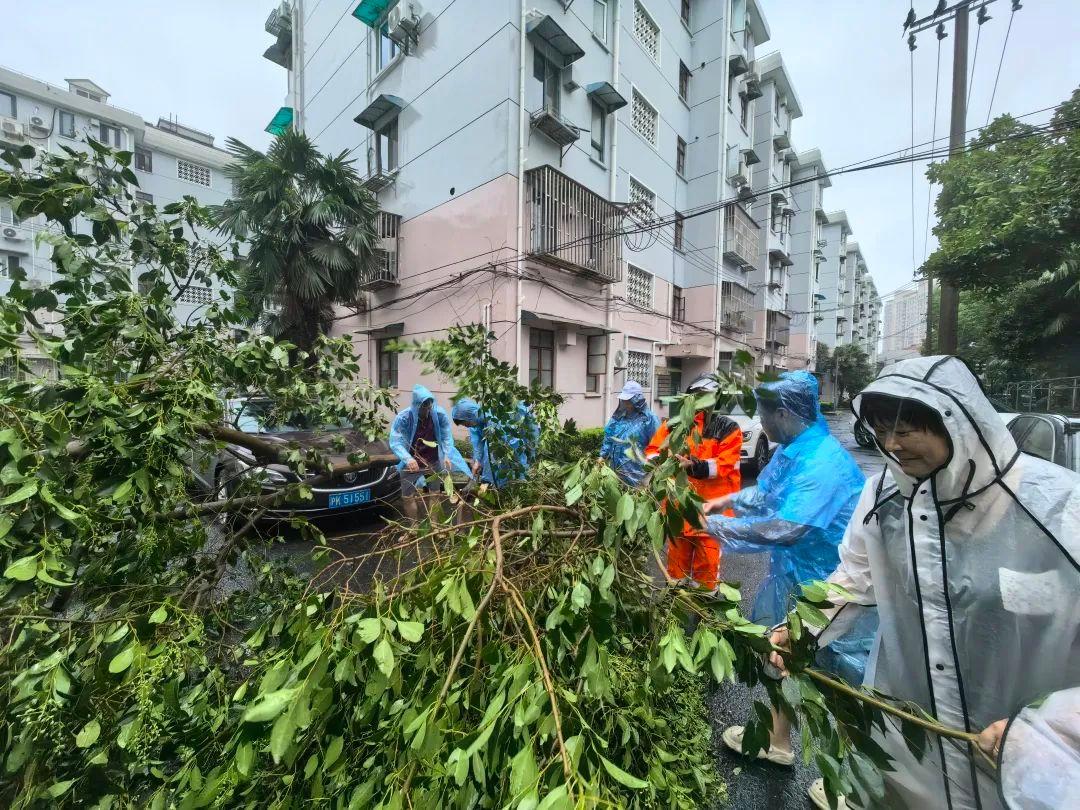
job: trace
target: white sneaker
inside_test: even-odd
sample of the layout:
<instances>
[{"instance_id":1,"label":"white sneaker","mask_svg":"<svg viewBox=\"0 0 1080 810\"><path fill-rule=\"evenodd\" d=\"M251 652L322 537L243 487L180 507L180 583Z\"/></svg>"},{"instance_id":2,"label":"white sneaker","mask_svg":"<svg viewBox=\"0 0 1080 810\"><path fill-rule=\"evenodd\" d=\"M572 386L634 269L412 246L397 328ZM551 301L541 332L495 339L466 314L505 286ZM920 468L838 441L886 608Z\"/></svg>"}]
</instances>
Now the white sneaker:
<instances>
[{"instance_id":1,"label":"white sneaker","mask_svg":"<svg viewBox=\"0 0 1080 810\"><path fill-rule=\"evenodd\" d=\"M795 757L793 751L785 750L770 745L769 750L762 750L757 753L757 758L766 760L775 764L790 767L794 764ZM742 743L745 730L744 726L732 726L725 729L722 735L722 740L729 748L738 753L742 753Z\"/></svg>"},{"instance_id":2,"label":"white sneaker","mask_svg":"<svg viewBox=\"0 0 1080 810\"><path fill-rule=\"evenodd\" d=\"M830 806L824 786L824 780L820 778L812 783L808 790L809 797L814 805L821 810L834 810ZM853 810L856 806L848 803L845 797L841 795L837 797L837 802L835 810Z\"/></svg>"}]
</instances>

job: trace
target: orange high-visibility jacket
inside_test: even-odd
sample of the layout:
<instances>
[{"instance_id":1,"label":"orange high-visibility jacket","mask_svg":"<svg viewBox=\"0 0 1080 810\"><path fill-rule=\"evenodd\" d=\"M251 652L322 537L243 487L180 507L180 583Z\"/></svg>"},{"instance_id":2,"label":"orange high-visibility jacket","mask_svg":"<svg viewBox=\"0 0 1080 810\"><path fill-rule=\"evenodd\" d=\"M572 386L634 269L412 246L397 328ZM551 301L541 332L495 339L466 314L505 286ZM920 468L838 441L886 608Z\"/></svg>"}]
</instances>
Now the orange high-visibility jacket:
<instances>
[{"instance_id":1,"label":"orange high-visibility jacket","mask_svg":"<svg viewBox=\"0 0 1080 810\"><path fill-rule=\"evenodd\" d=\"M716 438L706 436L705 416L702 411L695 415L695 425L688 438L689 457L704 463L697 472L704 473L703 477L694 475L695 470L688 470L692 487L703 500L711 500L739 490L741 486L740 455L742 444L742 431L733 422L729 421L726 435ZM653 437L645 451L646 458L652 458L658 455L669 433L666 419ZM707 536L707 532L696 530L687 525L683 534Z\"/></svg>"}]
</instances>

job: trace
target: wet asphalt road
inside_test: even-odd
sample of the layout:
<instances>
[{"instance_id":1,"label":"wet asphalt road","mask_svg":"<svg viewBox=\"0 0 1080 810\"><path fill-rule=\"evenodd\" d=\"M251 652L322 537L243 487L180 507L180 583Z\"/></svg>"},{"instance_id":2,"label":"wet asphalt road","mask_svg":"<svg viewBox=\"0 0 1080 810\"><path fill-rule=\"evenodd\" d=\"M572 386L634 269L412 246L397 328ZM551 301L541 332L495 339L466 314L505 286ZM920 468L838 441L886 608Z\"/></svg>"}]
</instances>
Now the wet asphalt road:
<instances>
[{"instance_id":1,"label":"wet asphalt road","mask_svg":"<svg viewBox=\"0 0 1080 810\"><path fill-rule=\"evenodd\" d=\"M727 749L719 736L728 725L744 723L753 698L768 702L763 689L752 692L739 685L727 684L715 692L709 704L719 771L728 788L728 800L715 806L740 810L781 810L812 807L805 791L818 774L813 767L803 766L796 733L794 741L797 758L795 767L789 768L748 759ZM767 569L768 555L724 553L720 575L727 581L740 583L747 612ZM373 520L370 525L357 527L354 522L343 521L340 525L331 524L323 526L333 548L347 556L361 554L370 547L371 535L381 525ZM826 417L832 432L852 455L867 476L881 469L881 460L876 452L863 450L856 445L851 429L851 417L846 414ZM270 556L292 558L298 570L314 574L322 566L311 559L311 544L298 540L272 545ZM355 590L361 590L374 572L373 565L353 567L347 585ZM754 477L744 475L744 486L754 485ZM336 578L340 586L347 584L342 578Z\"/></svg>"}]
</instances>

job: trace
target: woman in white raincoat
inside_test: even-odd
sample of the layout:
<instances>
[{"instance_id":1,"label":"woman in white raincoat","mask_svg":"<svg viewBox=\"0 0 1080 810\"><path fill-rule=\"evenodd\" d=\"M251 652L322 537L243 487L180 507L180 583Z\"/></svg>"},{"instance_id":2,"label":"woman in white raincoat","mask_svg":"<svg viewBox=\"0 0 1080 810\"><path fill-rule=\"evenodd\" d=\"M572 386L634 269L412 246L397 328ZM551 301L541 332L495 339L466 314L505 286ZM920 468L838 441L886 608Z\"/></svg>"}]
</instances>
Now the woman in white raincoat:
<instances>
[{"instance_id":1,"label":"woman in white raincoat","mask_svg":"<svg viewBox=\"0 0 1080 810\"><path fill-rule=\"evenodd\" d=\"M926 357L902 361L885 369L851 404L855 414L870 421L888 469L868 480L840 548L840 566L830 579L847 588L856 604L878 606L880 629L867 671L866 684L896 698L913 701L947 726L981 734L980 744L999 760L1000 787L971 747L932 737L921 762L912 757L893 723L885 745L897 770L885 774L888 807L966 809L1080 807L1080 793L1061 803L1078 778L1080 739L1080 475L1021 453L968 367L955 357ZM843 625L840 616L859 612L851 603L841 606L832 621ZM932 430L910 423L936 419ZM1052 694L1036 711L1024 707Z\"/></svg>"}]
</instances>

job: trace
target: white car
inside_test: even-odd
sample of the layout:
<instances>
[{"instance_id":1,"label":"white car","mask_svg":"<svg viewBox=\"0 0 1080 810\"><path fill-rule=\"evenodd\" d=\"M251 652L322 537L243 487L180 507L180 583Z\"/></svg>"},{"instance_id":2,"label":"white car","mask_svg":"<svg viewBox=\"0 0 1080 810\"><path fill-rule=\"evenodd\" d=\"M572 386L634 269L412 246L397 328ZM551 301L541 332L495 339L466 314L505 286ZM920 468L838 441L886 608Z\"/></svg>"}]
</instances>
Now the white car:
<instances>
[{"instance_id":1,"label":"white car","mask_svg":"<svg viewBox=\"0 0 1080 810\"><path fill-rule=\"evenodd\" d=\"M765 466L775 449L777 444L770 441L763 430L760 419L757 415L750 417L741 407L736 406L729 415L739 426L742 432L743 445L740 454L741 463L750 473L757 474Z\"/></svg>"}]
</instances>

